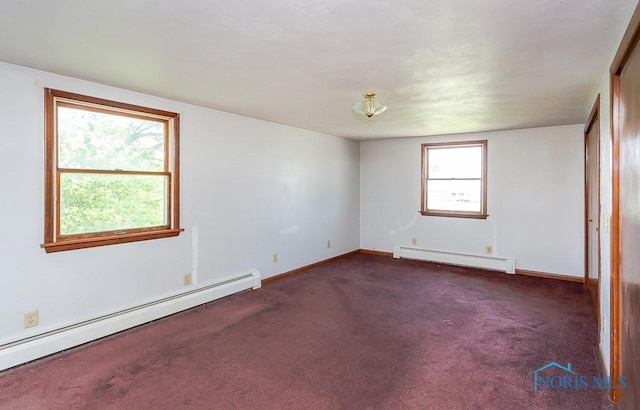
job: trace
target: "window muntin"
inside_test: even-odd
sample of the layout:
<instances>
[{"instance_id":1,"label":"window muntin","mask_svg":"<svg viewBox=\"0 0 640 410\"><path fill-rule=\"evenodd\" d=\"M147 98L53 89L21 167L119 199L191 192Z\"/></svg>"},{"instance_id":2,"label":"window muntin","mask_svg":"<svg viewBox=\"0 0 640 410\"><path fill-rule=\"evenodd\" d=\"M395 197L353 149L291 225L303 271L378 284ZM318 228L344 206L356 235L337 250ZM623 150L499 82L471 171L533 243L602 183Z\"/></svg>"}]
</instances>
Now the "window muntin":
<instances>
[{"instance_id":1,"label":"window muntin","mask_svg":"<svg viewBox=\"0 0 640 410\"><path fill-rule=\"evenodd\" d=\"M49 252L158 238L178 235L180 231L178 221L179 215L178 166L179 114L54 90L45 89L46 147L45 236L44 248Z\"/></svg>"},{"instance_id":2,"label":"window muntin","mask_svg":"<svg viewBox=\"0 0 640 410\"><path fill-rule=\"evenodd\" d=\"M481 218L486 218L486 175L487 141L481 141L422 144L423 173L422 178L422 201L421 212L424 215Z\"/></svg>"}]
</instances>

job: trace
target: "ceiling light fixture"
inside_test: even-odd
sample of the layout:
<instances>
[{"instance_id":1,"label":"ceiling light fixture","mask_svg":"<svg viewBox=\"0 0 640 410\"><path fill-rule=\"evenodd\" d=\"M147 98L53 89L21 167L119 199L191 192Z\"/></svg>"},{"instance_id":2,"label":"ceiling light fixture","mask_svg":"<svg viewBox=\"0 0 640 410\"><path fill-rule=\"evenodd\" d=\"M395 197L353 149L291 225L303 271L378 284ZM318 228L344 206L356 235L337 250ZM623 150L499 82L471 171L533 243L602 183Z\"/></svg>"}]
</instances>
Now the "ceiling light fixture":
<instances>
[{"instance_id":1,"label":"ceiling light fixture","mask_svg":"<svg viewBox=\"0 0 640 410\"><path fill-rule=\"evenodd\" d=\"M384 112L388 107L382 103L378 101L373 101L373 99L377 97L376 93L366 93L362 95L365 97L365 101L355 103L352 108L355 112L363 116L367 117L368 120L370 120L374 117Z\"/></svg>"}]
</instances>

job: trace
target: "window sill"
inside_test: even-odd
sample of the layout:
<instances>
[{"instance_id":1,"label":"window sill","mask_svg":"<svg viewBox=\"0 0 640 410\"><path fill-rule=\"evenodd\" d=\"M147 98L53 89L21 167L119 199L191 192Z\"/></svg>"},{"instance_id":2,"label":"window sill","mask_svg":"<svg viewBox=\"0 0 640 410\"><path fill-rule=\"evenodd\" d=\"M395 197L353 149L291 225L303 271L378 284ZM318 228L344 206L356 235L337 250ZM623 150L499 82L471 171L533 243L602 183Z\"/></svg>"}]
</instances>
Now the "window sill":
<instances>
[{"instance_id":1,"label":"window sill","mask_svg":"<svg viewBox=\"0 0 640 410\"><path fill-rule=\"evenodd\" d=\"M444 212L424 211L420 211L420 214L424 216L452 217L459 218L482 219L487 219L489 215L487 214L464 213L458 212Z\"/></svg>"},{"instance_id":2,"label":"window sill","mask_svg":"<svg viewBox=\"0 0 640 410\"><path fill-rule=\"evenodd\" d=\"M123 235L116 235L88 238L63 240L41 244L41 246L48 253L95 247L133 242L172 237L178 236L185 229L168 229L159 231L132 233Z\"/></svg>"}]
</instances>

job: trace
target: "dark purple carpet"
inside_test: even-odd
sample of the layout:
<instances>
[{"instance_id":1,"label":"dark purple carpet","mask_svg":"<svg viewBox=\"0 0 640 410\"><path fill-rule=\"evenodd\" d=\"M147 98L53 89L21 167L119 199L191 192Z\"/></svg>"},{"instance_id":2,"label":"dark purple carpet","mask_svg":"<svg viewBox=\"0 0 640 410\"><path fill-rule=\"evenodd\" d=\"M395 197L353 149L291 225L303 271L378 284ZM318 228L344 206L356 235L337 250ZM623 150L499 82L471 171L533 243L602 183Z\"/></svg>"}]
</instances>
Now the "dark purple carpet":
<instances>
[{"instance_id":1,"label":"dark purple carpet","mask_svg":"<svg viewBox=\"0 0 640 410\"><path fill-rule=\"evenodd\" d=\"M535 393L532 371L552 361L570 366L577 375L598 376L596 320L588 294L581 284L366 255L355 255L276 282L260 290L242 293L0 374L0 409L176 409L180 408L225 409L589 409L611 408L604 390L594 388L574 389L544 388Z\"/></svg>"}]
</instances>

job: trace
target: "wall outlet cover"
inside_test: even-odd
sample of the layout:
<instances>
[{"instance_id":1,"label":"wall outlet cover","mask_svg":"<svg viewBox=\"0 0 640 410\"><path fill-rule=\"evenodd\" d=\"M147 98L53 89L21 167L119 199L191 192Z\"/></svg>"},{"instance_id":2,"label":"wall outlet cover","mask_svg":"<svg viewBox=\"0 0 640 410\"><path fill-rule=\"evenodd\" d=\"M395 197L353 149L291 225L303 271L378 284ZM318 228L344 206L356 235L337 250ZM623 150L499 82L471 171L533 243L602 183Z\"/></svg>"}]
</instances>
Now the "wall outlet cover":
<instances>
[{"instance_id":1,"label":"wall outlet cover","mask_svg":"<svg viewBox=\"0 0 640 410\"><path fill-rule=\"evenodd\" d=\"M37 326L39 321L38 314L38 310L33 310L35 311L26 312L24 315L24 328L28 328L32 327Z\"/></svg>"}]
</instances>

